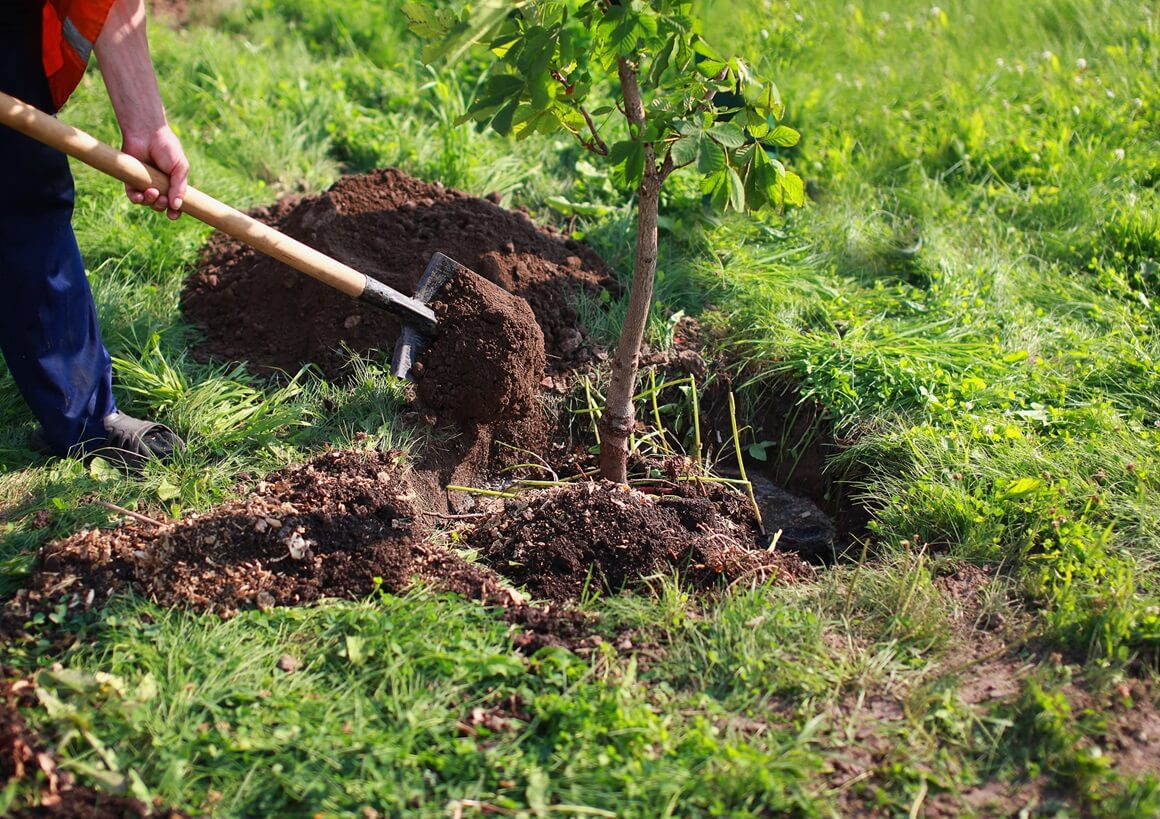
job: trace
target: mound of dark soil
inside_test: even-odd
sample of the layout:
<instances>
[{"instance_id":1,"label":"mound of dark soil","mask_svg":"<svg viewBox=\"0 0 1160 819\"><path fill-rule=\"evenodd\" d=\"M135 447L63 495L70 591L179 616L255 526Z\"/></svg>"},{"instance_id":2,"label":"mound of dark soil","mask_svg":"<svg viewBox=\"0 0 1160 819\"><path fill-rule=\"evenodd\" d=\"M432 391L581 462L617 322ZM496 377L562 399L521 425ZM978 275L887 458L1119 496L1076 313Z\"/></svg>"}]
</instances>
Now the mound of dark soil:
<instances>
[{"instance_id":1,"label":"mound of dark soil","mask_svg":"<svg viewBox=\"0 0 1160 819\"><path fill-rule=\"evenodd\" d=\"M508 500L503 511L484 521L467 539L499 573L526 587L536 597L560 601L576 599L589 583L595 589L613 592L638 586L647 578L678 572L686 584L699 589L714 588L722 582L798 576L809 569L795 556L758 549L756 519L743 498L715 484L691 485L667 495L651 495L615 484L585 482L539 492L527 499Z\"/></svg>"},{"instance_id":2,"label":"mound of dark soil","mask_svg":"<svg viewBox=\"0 0 1160 819\"><path fill-rule=\"evenodd\" d=\"M498 577L426 541L420 527L418 501L392 456L372 452L329 452L307 463L288 467L259 482L250 494L207 513L162 526L134 523L108 530L85 530L44 547L28 588L15 601L18 607L33 608L41 601L66 593L75 606L98 604L113 592L130 589L163 605L184 605L229 616L244 608L307 604L326 597L361 598L373 592L378 581L386 591L403 591L415 577L482 602L505 599Z\"/></svg>"},{"instance_id":3,"label":"mound of dark soil","mask_svg":"<svg viewBox=\"0 0 1160 819\"><path fill-rule=\"evenodd\" d=\"M570 301L576 288L594 293L615 283L603 262L589 249L546 228L536 227L524 213L505 210L492 202L437 185L429 185L392 169L344 178L322 195L283 200L270 208L251 212L259 219L398 290L410 295L432 255L439 250L506 290L527 299L542 330L551 370L567 369L587 358L583 332ZM360 353L375 349L390 352L398 333L398 321L380 310L359 303L223 235L212 236L198 270L188 279L181 303L186 319L199 327L205 338L194 348L195 356L250 362L256 369L292 371L312 362L331 378L339 376L346 359L342 345Z\"/></svg>"},{"instance_id":4,"label":"mound of dark soil","mask_svg":"<svg viewBox=\"0 0 1160 819\"><path fill-rule=\"evenodd\" d=\"M580 612L530 606L495 573L427 540L432 530L422 518L427 514L393 456L368 451L329 452L304 464L287 467L259 482L244 498L223 505L210 513L159 526L132 521L111 529L86 530L45 546L28 584L7 605L0 620L0 634L18 638L31 615L64 602L72 608L99 605L116 592L132 590L165 606L180 605L228 616L245 609L308 604L324 598L361 599L378 588L399 593L419 581L504 610L504 619L515 627L512 637L515 648L530 653L544 646L580 647L590 639L593 622Z\"/></svg>"}]
</instances>

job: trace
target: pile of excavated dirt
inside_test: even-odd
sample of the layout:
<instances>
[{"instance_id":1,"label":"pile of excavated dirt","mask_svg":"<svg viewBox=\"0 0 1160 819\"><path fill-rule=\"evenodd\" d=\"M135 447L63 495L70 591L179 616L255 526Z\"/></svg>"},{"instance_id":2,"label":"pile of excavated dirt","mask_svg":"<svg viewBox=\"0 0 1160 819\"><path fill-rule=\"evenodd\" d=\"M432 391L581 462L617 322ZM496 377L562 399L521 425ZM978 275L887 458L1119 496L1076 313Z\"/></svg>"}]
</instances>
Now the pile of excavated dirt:
<instances>
[{"instance_id":1,"label":"pile of excavated dirt","mask_svg":"<svg viewBox=\"0 0 1160 819\"><path fill-rule=\"evenodd\" d=\"M451 552L426 542L418 498L405 481L394 457L379 453L349 451L329 453L270 475L245 496L206 513L156 527L135 521L113 529L86 529L43 548L34 574L9 607L10 619L64 592L73 605L99 605L114 592L130 589L165 606L181 605L229 616L242 609L305 604L329 597L357 599L373 593L378 577L385 591L402 591L416 579L488 603L506 598L498 577L482 567L473 566Z\"/></svg>"},{"instance_id":2,"label":"pile of excavated dirt","mask_svg":"<svg viewBox=\"0 0 1160 819\"><path fill-rule=\"evenodd\" d=\"M406 294L411 294L433 253L440 251L529 303L543 334L550 372L571 369L591 355L572 302L576 289L595 294L616 284L600 257L581 244L531 222L527 215L437 184L429 185L392 168L344 178L322 195L283 200L270 208L254 210L251 215ZM193 351L199 357L249 362L256 370L296 371L307 363L316 365L329 377L338 378L347 359L342 346L361 353L376 349L390 352L400 329L396 319L380 310L355 301L222 234L212 236L198 269L187 282L181 302L184 315L204 335Z\"/></svg>"},{"instance_id":3,"label":"pile of excavated dirt","mask_svg":"<svg viewBox=\"0 0 1160 819\"><path fill-rule=\"evenodd\" d=\"M580 612L531 606L496 573L428 541L432 530L428 516L393 454L337 450L271 474L242 496L207 513L160 525L131 521L111 529L89 529L46 545L27 584L5 606L0 617L0 636L21 640L25 623L37 612L47 611L62 603L71 608L97 607L116 592L133 591L166 606L182 606L228 616L247 609L309 604L325 598L362 599L377 589L401 593L417 581L503 610L504 619L516 627L511 639L518 650L532 652L544 645L578 647L590 642L593 623Z\"/></svg>"},{"instance_id":4,"label":"pile of excavated dirt","mask_svg":"<svg viewBox=\"0 0 1160 819\"><path fill-rule=\"evenodd\" d=\"M792 578L810 572L798 556L758 548L756 518L744 498L715 484L683 484L669 494L653 495L611 483L586 482L537 492L526 499L507 500L504 508L481 523L466 539L498 573L528 588L534 597L560 601L576 600L586 588L610 592L641 586L649 578L677 573L689 587L705 590L721 587L722 583Z\"/></svg>"}]
</instances>

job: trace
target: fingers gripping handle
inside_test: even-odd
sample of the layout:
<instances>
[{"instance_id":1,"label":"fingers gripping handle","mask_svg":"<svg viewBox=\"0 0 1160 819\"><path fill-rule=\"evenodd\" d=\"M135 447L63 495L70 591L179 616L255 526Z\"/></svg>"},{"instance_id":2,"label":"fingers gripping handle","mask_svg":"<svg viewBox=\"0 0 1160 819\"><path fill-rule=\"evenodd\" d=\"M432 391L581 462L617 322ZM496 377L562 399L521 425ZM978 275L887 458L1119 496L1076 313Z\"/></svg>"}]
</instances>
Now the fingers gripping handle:
<instances>
[{"instance_id":1,"label":"fingers gripping handle","mask_svg":"<svg viewBox=\"0 0 1160 819\"><path fill-rule=\"evenodd\" d=\"M190 186L183 201L182 211L282 262L352 297L369 301L407 320L418 320L426 326L434 326L435 316L427 306L389 288L346 265L272 228ZM54 148L136 189L154 188L167 193L169 180L166 174L7 94L0 92L0 122L44 144Z\"/></svg>"}]
</instances>

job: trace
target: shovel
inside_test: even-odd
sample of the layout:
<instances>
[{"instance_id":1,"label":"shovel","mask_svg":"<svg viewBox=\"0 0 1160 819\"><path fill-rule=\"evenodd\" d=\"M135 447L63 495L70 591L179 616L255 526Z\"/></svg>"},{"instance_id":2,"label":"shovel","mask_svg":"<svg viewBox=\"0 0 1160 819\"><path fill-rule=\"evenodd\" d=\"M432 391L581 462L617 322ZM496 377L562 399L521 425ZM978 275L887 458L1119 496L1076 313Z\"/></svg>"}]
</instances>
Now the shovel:
<instances>
[{"instance_id":1,"label":"shovel","mask_svg":"<svg viewBox=\"0 0 1160 819\"><path fill-rule=\"evenodd\" d=\"M466 268L441 253L434 253L417 285L415 295L410 297L189 186L185 195L181 211L357 300L368 303L401 319L404 325L393 352L392 372L396 377L407 378L416 357L429 345L438 329L438 320L428 304L448 281ZM137 189L154 187L164 193L168 186L168 175L7 94L0 92L0 123L82 162Z\"/></svg>"}]
</instances>

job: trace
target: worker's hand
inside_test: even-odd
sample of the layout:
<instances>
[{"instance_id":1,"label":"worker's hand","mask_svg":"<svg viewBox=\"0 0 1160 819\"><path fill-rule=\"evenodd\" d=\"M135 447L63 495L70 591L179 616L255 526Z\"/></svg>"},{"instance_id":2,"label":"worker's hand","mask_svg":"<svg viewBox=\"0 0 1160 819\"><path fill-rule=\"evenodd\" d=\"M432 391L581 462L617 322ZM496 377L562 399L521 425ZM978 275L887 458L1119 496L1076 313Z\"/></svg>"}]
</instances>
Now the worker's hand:
<instances>
[{"instance_id":1,"label":"worker's hand","mask_svg":"<svg viewBox=\"0 0 1160 819\"><path fill-rule=\"evenodd\" d=\"M124 135L122 149L126 153L156 168L169 176L168 194L163 194L154 186L141 191L126 185L126 193L132 202L148 206L159 212L166 211L170 219L178 219L185 195L190 166L179 139L169 126L165 125L143 136Z\"/></svg>"}]
</instances>

